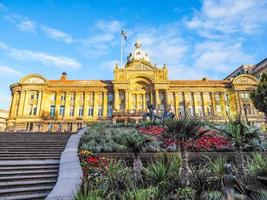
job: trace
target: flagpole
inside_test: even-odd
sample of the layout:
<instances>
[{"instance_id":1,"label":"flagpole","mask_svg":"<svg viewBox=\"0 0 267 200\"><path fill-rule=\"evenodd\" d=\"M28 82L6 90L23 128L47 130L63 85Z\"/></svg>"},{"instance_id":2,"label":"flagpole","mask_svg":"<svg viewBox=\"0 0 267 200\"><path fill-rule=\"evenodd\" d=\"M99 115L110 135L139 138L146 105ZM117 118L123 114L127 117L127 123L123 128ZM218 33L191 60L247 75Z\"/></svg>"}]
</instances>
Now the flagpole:
<instances>
[{"instance_id":1,"label":"flagpole","mask_svg":"<svg viewBox=\"0 0 267 200\"><path fill-rule=\"evenodd\" d=\"M121 42L121 54L120 57L121 55L120 60L120 65L122 68L123 62L123 33L122 31L120 36Z\"/></svg>"}]
</instances>

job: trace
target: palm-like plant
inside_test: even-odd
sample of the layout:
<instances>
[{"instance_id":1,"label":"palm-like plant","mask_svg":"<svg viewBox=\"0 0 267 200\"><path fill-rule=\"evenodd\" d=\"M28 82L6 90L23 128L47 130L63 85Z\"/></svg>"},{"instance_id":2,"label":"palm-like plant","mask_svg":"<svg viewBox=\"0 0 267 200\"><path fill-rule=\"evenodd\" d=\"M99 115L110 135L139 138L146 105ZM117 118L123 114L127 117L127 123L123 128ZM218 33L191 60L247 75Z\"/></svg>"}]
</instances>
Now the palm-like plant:
<instances>
[{"instance_id":1,"label":"palm-like plant","mask_svg":"<svg viewBox=\"0 0 267 200\"><path fill-rule=\"evenodd\" d=\"M152 162L148 164L147 168L147 177L149 184L157 188L158 193L157 194L158 199L163 199L160 197L163 197L167 192L169 190L173 187L175 187L175 181L179 178L179 174L176 168L180 168L180 165L181 161L180 157L174 157L168 158L164 156L157 160Z\"/></svg>"},{"instance_id":2,"label":"palm-like plant","mask_svg":"<svg viewBox=\"0 0 267 200\"><path fill-rule=\"evenodd\" d=\"M225 173L224 165L228 162L227 161L225 158L221 157L219 157L214 160L210 160L208 167L211 174L211 176L210 178L213 184L211 185L214 185L214 189L219 190L223 187L223 181Z\"/></svg>"},{"instance_id":3,"label":"palm-like plant","mask_svg":"<svg viewBox=\"0 0 267 200\"><path fill-rule=\"evenodd\" d=\"M260 153L253 153L252 155L252 159L250 159L247 166L248 170L253 176L262 175L267 176L267 156L264 155Z\"/></svg>"},{"instance_id":4,"label":"palm-like plant","mask_svg":"<svg viewBox=\"0 0 267 200\"><path fill-rule=\"evenodd\" d=\"M191 140L193 140L200 136L199 133L199 129L201 128L202 124L201 120L199 118L192 116L185 116L184 118L171 120L167 120L165 124L167 127L167 131L175 140L177 149L180 148L180 152L182 157L182 163L181 174L183 178L184 176L184 184L188 185L189 183L188 175L189 167L188 161L189 159L188 153L186 149L184 146L185 143Z\"/></svg>"},{"instance_id":5,"label":"palm-like plant","mask_svg":"<svg viewBox=\"0 0 267 200\"><path fill-rule=\"evenodd\" d=\"M100 190L92 190L89 186L88 182L84 182L86 183L83 183L81 190L75 195L75 200L101 200L105 199L102 197L104 197Z\"/></svg>"},{"instance_id":6,"label":"palm-like plant","mask_svg":"<svg viewBox=\"0 0 267 200\"><path fill-rule=\"evenodd\" d=\"M121 199L124 200L154 200L156 197L157 189L153 187L148 187L150 188L146 188L136 189L136 188L132 190L127 190L123 195Z\"/></svg>"},{"instance_id":7,"label":"palm-like plant","mask_svg":"<svg viewBox=\"0 0 267 200\"><path fill-rule=\"evenodd\" d=\"M150 137L133 132L133 134L125 135L119 140L119 143L124 146L131 150L134 154L133 169L134 174L134 178L136 181L140 181L142 179L142 175L141 173L143 168L143 164L140 158L140 154L143 150L151 141Z\"/></svg>"},{"instance_id":8,"label":"palm-like plant","mask_svg":"<svg viewBox=\"0 0 267 200\"><path fill-rule=\"evenodd\" d=\"M230 140L235 148L236 154L236 160L238 171L239 176L243 176L245 172L244 163L244 157L242 153L242 150L244 146L245 145L252 142L255 138L259 140L259 130L256 128L248 126L245 122L243 122L240 116L237 116L234 120L230 119L229 118L229 122L224 125L226 126L222 126L218 127L214 126L213 127Z\"/></svg>"}]
</instances>

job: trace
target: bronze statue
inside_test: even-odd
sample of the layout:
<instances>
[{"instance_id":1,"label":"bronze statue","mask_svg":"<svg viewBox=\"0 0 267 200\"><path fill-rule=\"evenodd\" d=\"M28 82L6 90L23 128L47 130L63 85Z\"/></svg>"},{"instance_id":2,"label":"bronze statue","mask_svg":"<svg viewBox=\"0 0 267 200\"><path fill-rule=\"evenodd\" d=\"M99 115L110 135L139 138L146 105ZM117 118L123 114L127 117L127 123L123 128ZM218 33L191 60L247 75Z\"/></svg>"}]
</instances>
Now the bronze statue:
<instances>
[{"instance_id":1,"label":"bronze statue","mask_svg":"<svg viewBox=\"0 0 267 200\"><path fill-rule=\"evenodd\" d=\"M150 104L148 104L147 107L149 111L144 113L143 116L143 121L147 121L147 117L149 117L150 121L154 123L155 123L157 119L162 120L164 122L165 120L172 119L175 117L175 114L169 110L165 110L162 116L160 116L156 114L156 109L155 111L154 105Z\"/></svg>"}]
</instances>

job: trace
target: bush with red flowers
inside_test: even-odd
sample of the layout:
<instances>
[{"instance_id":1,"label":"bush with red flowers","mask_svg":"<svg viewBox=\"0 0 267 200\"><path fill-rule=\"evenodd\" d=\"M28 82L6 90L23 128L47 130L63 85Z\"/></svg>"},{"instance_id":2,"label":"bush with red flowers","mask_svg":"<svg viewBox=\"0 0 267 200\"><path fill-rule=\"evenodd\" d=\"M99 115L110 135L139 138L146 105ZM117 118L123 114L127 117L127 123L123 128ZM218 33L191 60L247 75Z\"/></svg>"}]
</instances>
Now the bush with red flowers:
<instances>
[{"instance_id":1,"label":"bush with red flowers","mask_svg":"<svg viewBox=\"0 0 267 200\"><path fill-rule=\"evenodd\" d=\"M212 131L211 131L204 134L200 137L199 138L188 142L184 144L184 147L189 151L228 151L232 149L232 147L231 142L224 137Z\"/></svg>"},{"instance_id":2,"label":"bush with red flowers","mask_svg":"<svg viewBox=\"0 0 267 200\"><path fill-rule=\"evenodd\" d=\"M140 131L138 132L142 134L152 135L156 136L161 134L166 131L166 129L162 127L155 125L151 126L145 127L141 127L136 130Z\"/></svg>"}]
</instances>

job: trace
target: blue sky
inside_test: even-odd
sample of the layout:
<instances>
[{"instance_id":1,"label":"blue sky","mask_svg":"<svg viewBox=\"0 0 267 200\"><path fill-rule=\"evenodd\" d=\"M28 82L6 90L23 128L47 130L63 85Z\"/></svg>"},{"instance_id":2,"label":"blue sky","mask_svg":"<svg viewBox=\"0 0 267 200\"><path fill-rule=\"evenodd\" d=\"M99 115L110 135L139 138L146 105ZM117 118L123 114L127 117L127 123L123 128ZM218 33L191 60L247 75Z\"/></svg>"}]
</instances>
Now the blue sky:
<instances>
[{"instance_id":1,"label":"blue sky","mask_svg":"<svg viewBox=\"0 0 267 200\"><path fill-rule=\"evenodd\" d=\"M125 45L124 60L133 47L134 42L138 39L142 42L144 50L148 52L153 63L159 65L167 64L169 68L169 79L199 79L205 77L212 79L222 79L230 72L242 64L256 64L267 56L267 0L194 0L190 1L184 0L137 0L133 1L127 0L63 0L0 0L0 108L8 108L10 101L9 85L17 81L22 77L30 73L39 73L50 79L58 79L63 71L67 72L69 79L113 79L113 70L115 63L119 63L120 57L120 32L122 27L128 34L128 39Z\"/></svg>"}]
</instances>

